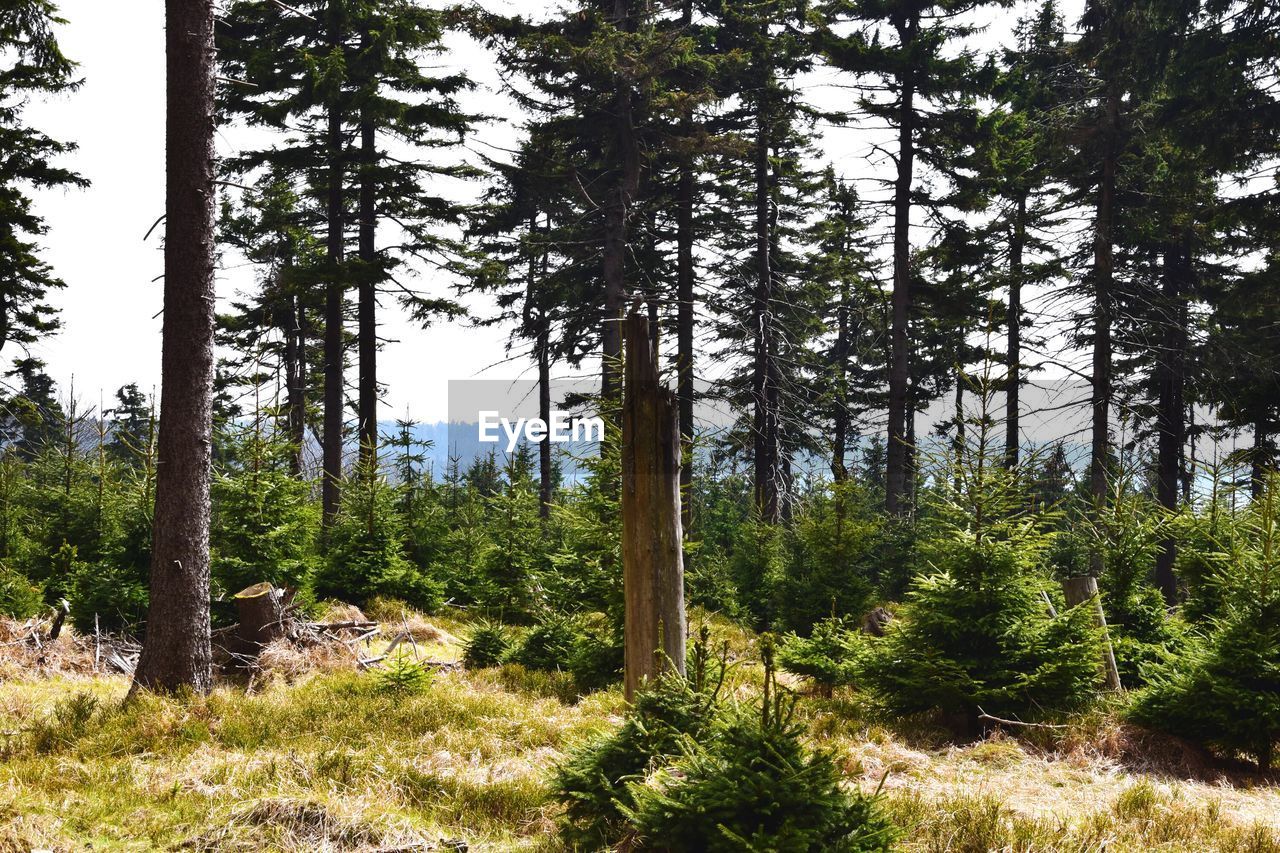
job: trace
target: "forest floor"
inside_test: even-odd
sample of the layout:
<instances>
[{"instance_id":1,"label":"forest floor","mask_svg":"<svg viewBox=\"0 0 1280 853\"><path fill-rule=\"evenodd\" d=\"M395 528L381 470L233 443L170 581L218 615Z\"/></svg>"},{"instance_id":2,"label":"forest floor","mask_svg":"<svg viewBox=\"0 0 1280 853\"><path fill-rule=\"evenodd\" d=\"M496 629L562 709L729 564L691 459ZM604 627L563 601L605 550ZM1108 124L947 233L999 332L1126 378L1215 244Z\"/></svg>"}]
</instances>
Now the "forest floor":
<instances>
[{"instance_id":1,"label":"forest floor","mask_svg":"<svg viewBox=\"0 0 1280 853\"><path fill-rule=\"evenodd\" d=\"M560 850L554 831L558 807L549 799L548 773L570 748L619 724L625 705L616 689L578 698L567 676L508 667L471 672L445 665L422 691L396 694L380 688L375 674L358 670L355 653L277 650L259 677L223 682L209 697L125 699L128 678L94 672L92 644L70 633L36 651L14 641L0 625L0 851L151 849L222 850L461 850ZM798 710L816 744L834 751L850 785L870 792L883 785L883 804L902 829L900 849L907 851L1280 851L1280 786L1238 768L1217 767L1194 750L1126 727L1099 710L1060 730L1023 730L961 745L924 726L891 728L873 721L854 693L832 699L802 698ZM465 620L405 618L423 659L453 665L468 630ZM730 694L749 702L760 680L750 635L716 621L714 631L741 661L726 686Z\"/></svg>"}]
</instances>

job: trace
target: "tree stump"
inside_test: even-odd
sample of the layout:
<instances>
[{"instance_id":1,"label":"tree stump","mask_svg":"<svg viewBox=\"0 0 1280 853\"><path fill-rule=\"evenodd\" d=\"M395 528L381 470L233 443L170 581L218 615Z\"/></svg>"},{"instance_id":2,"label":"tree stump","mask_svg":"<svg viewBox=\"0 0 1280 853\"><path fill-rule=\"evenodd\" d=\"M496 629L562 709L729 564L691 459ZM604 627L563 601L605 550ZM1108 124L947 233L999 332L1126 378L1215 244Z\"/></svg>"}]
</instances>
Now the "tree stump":
<instances>
[{"instance_id":1,"label":"tree stump","mask_svg":"<svg viewBox=\"0 0 1280 853\"><path fill-rule=\"evenodd\" d=\"M1067 579L1063 584L1064 595L1069 608L1092 601L1093 618L1096 626L1101 630L1104 642L1102 662L1107 690L1118 691L1122 689L1114 654L1101 601L1096 578L1092 576L1081 576Z\"/></svg>"},{"instance_id":2,"label":"tree stump","mask_svg":"<svg viewBox=\"0 0 1280 853\"><path fill-rule=\"evenodd\" d=\"M277 589L267 581L245 588L233 597L239 618L239 624L236 630L237 643L243 654L256 656L266 644L289 634L292 620L287 616L287 608L292 600L292 594L284 589Z\"/></svg>"},{"instance_id":3,"label":"tree stump","mask_svg":"<svg viewBox=\"0 0 1280 853\"><path fill-rule=\"evenodd\" d=\"M684 596L680 479L681 449L676 395L659 383L656 342L650 337L647 317L633 312L626 320L625 333L626 346L624 396L622 420L622 546L625 610L625 653L624 688L629 701L641 685L669 667L683 675L685 671L686 614Z\"/></svg>"}]
</instances>

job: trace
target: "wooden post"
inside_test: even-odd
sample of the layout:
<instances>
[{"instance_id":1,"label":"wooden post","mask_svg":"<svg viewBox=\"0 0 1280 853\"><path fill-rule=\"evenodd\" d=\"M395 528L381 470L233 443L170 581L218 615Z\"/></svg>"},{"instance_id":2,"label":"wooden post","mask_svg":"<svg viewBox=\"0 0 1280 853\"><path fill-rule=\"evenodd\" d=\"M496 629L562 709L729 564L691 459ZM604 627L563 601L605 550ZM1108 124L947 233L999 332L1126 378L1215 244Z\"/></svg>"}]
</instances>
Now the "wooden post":
<instances>
[{"instance_id":1,"label":"wooden post","mask_svg":"<svg viewBox=\"0 0 1280 853\"><path fill-rule=\"evenodd\" d=\"M684 594L680 481L681 453L677 395L659 383L656 347L650 337L647 317L633 312L625 321L625 362L622 428L622 545L625 609L625 696L629 702L643 683L670 666L682 675L685 671L686 620Z\"/></svg>"},{"instance_id":2,"label":"wooden post","mask_svg":"<svg viewBox=\"0 0 1280 853\"><path fill-rule=\"evenodd\" d=\"M1092 600L1094 622L1101 630L1104 642L1103 663L1107 690L1118 691L1122 689L1112 645L1110 639L1096 579L1092 576L1081 576L1067 579L1063 584L1064 595L1069 608Z\"/></svg>"}]
</instances>

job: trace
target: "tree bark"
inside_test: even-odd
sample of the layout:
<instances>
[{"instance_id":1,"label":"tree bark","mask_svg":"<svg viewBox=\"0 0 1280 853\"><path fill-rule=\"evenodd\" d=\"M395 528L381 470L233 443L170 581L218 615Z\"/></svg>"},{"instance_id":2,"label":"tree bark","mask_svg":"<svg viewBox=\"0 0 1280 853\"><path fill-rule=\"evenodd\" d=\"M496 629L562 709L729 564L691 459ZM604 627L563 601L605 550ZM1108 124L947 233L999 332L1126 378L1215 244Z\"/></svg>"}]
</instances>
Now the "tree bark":
<instances>
[{"instance_id":1,"label":"tree bark","mask_svg":"<svg viewBox=\"0 0 1280 853\"><path fill-rule=\"evenodd\" d=\"M1268 473L1275 469L1275 449L1272 442L1273 438L1271 424L1264 420L1260 419L1254 424L1254 441L1251 456L1251 496L1254 501L1262 500L1265 492Z\"/></svg>"},{"instance_id":2,"label":"tree bark","mask_svg":"<svg viewBox=\"0 0 1280 853\"><path fill-rule=\"evenodd\" d=\"M622 423L623 484L622 497L623 532L622 537L625 611L625 696L630 701L643 683L669 668L683 675L685 670L686 619L684 597L680 479L681 453L677 398L659 382L657 351L652 345L646 318L634 312L627 318L625 394Z\"/></svg>"},{"instance_id":3,"label":"tree bark","mask_svg":"<svg viewBox=\"0 0 1280 853\"><path fill-rule=\"evenodd\" d=\"M1016 469L1020 460L1020 392L1022 380L1021 373L1021 332L1022 312L1021 295L1024 264L1023 257L1025 244L1027 209L1027 195L1023 193L1017 197L1013 230L1010 241L1010 274L1007 319L1006 376L1005 462L1007 467Z\"/></svg>"},{"instance_id":4,"label":"tree bark","mask_svg":"<svg viewBox=\"0 0 1280 853\"><path fill-rule=\"evenodd\" d=\"M910 220L914 157L914 81L908 76L902 81L899 121L898 157L894 196L893 277L891 333L891 357L889 373L886 481L886 510L892 515L904 515L908 510L908 452L906 430L910 368L909 322L911 305L910 276ZM914 40L915 22L899 31L904 45Z\"/></svg>"},{"instance_id":5,"label":"tree bark","mask_svg":"<svg viewBox=\"0 0 1280 853\"><path fill-rule=\"evenodd\" d=\"M1108 690L1118 691L1122 688L1112 646L1101 601L1096 578L1088 575L1067 579L1063 584L1064 594L1068 608L1092 601L1093 621L1100 630L1103 638L1103 656L1101 661L1104 674L1105 683Z\"/></svg>"},{"instance_id":6,"label":"tree bark","mask_svg":"<svg viewBox=\"0 0 1280 853\"><path fill-rule=\"evenodd\" d=\"M677 392L679 403L679 418L682 440L681 488L683 496L683 530L687 536L692 527L691 496L694 443L694 310L694 211L696 184L691 158L687 157L681 162L678 191L677 232Z\"/></svg>"},{"instance_id":7,"label":"tree bark","mask_svg":"<svg viewBox=\"0 0 1280 853\"><path fill-rule=\"evenodd\" d=\"M833 416L832 456L830 465L834 482L840 484L848 480L848 468L847 464L849 419L848 362L851 348L849 314L850 291L849 282L841 280L839 291L839 303L837 307L837 332L832 354L834 376L836 389Z\"/></svg>"},{"instance_id":8,"label":"tree bark","mask_svg":"<svg viewBox=\"0 0 1280 853\"><path fill-rule=\"evenodd\" d=\"M358 397L360 461L371 472L375 469L379 440L377 413L378 400L377 351L376 224L376 186L373 171L377 161L375 128L371 117L363 116L361 123L361 180L359 200L359 223L358 250L361 263L358 296L358 336L359 356Z\"/></svg>"},{"instance_id":9,"label":"tree bark","mask_svg":"<svg viewBox=\"0 0 1280 853\"><path fill-rule=\"evenodd\" d=\"M215 85L213 0L166 0L166 233L164 253L164 315L162 333L162 385L149 604L144 645L135 671L133 688L168 691L186 688L203 693L211 688L209 537L215 310L214 267L215 243L214 93Z\"/></svg>"},{"instance_id":10,"label":"tree bark","mask_svg":"<svg viewBox=\"0 0 1280 853\"><path fill-rule=\"evenodd\" d=\"M269 582L263 582L242 590L234 596L239 621L236 631L238 653L255 657L265 645L289 634L290 620L286 618L288 606L293 598L288 590L274 588Z\"/></svg>"},{"instance_id":11,"label":"tree bark","mask_svg":"<svg viewBox=\"0 0 1280 853\"><path fill-rule=\"evenodd\" d=\"M535 209L529 219L530 252L526 293L525 321L534 327L534 352L538 374L538 416L545 423L551 423L551 384L550 320L537 295L539 264L540 259L542 274L546 275L548 260L545 249L540 257L535 253L538 228L538 215ZM553 486L552 446L550 440L544 440L539 443L539 516L545 523L550 517Z\"/></svg>"},{"instance_id":12,"label":"tree bark","mask_svg":"<svg viewBox=\"0 0 1280 853\"><path fill-rule=\"evenodd\" d=\"M328 109L327 146L327 191L326 210L327 222L326 251L328 272L325 296L323 353L324 361L323 432L322 441L322 508L325 527L331 525L339 510L343 450L344 358L343 347L344 297L343 147L341 114L337 106L331 104ZM340 43L339 22L336 5L331 2L329 9L329 39L335 49Z\"/></svg>"}]
</instances>

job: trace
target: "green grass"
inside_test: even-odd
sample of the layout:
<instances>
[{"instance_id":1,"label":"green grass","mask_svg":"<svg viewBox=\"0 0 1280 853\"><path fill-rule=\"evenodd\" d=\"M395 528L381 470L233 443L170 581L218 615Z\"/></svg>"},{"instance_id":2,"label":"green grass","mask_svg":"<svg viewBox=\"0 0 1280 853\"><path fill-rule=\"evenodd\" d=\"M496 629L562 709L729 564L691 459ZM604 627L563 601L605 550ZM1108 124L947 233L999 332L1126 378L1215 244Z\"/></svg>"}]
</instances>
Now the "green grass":
<instances>
[{"instance_id":1,"label":"green grass","mask_svg":"<svg viewBox=\"0 0 1280 853\"><path fill-rule=\"evenodd\" d=\"M437 673L412 689L388 689L385 677L352 671L277 678L247 694L244 685L222 685L208 697L141 696L126 704L127 681L119 676L34 678L0 684L0 852L34 849L370 850L462 839L474 850L561 850L554 833L558 807L549 799L549 770L574 746L617 725L625 706L617 689L579 698L568 675L509 667ZM1117 739L1115 717L1104 709L1083 716L1065 734L1002 736L973 744L955 744L927 721L885 722L852 690L828 699L804 697L796 711L815 745L832 750L849 783L870 792L883 782L885 807L902 829L903 851L1248 851L1280 853L1280 793L1263 780L1194 781L1128 770L1104 744ZM732 664L722 691L729 701L752 702L761 678L752 635L717 621L713 632L728 642ZM431 659L451 660L456 648L432 648ZM469 625L457 619L444 628L465 638Z\"/></svg>"}]
</instances>

